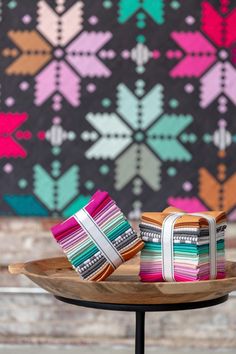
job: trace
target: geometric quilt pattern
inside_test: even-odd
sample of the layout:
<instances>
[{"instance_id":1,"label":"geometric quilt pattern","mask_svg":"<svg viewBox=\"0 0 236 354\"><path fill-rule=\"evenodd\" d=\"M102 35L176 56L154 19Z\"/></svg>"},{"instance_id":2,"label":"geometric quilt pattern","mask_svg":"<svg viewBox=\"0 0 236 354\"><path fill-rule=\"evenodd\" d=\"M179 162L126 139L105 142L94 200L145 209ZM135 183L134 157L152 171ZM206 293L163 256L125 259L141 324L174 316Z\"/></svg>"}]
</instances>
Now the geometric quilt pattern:
<instances>
[{"instance_id":1,"label":"geometric quilt pattern","mask_svg":"<svg viewBox=\"0 0 236 354\"><path fill-rule=\"evenodd\" d=\"M214 209L227 210L230 220L236 220L236 98L236 3L232 0L169 0L83 0L7 0L0 2L1 49L0 76L1 85L0 96L0 215L53 216L67 217L86 204L97 187L109 191L123 210L132 218L138 218L142 210L161 210L167 205L172 205L190 212Z\"/></svg>"}]
</instances>

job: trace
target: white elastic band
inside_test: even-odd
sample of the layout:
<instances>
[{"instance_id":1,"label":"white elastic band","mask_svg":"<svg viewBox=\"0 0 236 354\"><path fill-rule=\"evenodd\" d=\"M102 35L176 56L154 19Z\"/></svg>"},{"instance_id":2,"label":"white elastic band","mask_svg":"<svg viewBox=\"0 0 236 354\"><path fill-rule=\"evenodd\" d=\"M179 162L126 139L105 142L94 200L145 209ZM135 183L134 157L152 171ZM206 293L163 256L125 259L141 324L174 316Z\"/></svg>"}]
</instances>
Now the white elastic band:
<instances>
[{"instance_id":1,"label":"white elastic band","mask_svg":"<svg viewBox=\"0 0 236 354\"><path fill-rule=\"evenodd\" d=\"M215 279L217 275L217 253L216 230L216 222L215 218L206 214L200 213L184 214L186 213L170 213L164 220L162 226L161 236L162 254L162 275L164 280L169 281L175 281L174 274L174 245L173 241L174 231L174 226L177 219L184 215L192 215L199 216L207 220L209 225L209 250L210 272L210 278Z\"/></svg>"},{"instance_id":2,"label":"white elastic band","mask_svg":"<svg viewBox=\"0 0 236 354\"><path fill-rule=\"evenodd\" d=\"M83 209L79 210L74 216L76 220L84 230L91 238L104 256L107 260L112 266L115 269L122 263L124 262L123 258L119 252L114 246L98 225L87 211L83 208Z\"/></svg>"},{"instance_id":3,"label":"white elastic band","mask_svg":"<svg viewBox=\"0 0 236 354\"><path fill-rule=\"evenodd\" d=\"M185 214L183 213L172 213L174 214L169 214L164 220L162 225L161 236L162 258L162 275L164 280L169 281L175 281L174 274L174 248L173 244L174 227L176 220L183 215Z\"/></svg>"},{"instance_id":4,"label":"white elastic band","mask_svg":"<svg viewBox=\"0 0 236 354\"><path fill-rule=\"evenodd\" d=\"M209 225L209 251L210 271L210 279L215 279L217 275L217 249L216 230L216 222L215 218L209 215L201 213L193 213L190 215L194 215L199 216L207 220Z\"/></svg>"}]
</instances>

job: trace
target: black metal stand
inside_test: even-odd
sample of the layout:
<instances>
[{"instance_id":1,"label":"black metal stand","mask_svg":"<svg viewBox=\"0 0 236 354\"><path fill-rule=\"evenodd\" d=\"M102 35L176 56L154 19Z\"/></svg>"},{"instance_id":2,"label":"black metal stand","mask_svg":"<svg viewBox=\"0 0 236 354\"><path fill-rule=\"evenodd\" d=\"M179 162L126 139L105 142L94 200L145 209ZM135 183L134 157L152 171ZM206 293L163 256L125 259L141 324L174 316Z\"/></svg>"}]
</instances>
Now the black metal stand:
<instances>
[{"instance_id":1,"label":"black metal stand","mask_svg":"<svg viewBox=\"0 0 236 354\"><path fill-rule=\"evenodd\" d=\"M136 314L136 322L135 341L135 354L144 354L145 349L145 312L137 311Z\"/></svg>"},{"instance_id":2,"label":"black metal stand","mask_svg":"<svg viewBox=\"0 0 236 354\"><path fill-rule=\"evenodd\" d=\"M71 304L78 306L99 309L106 310L121 311L136 312L136 320L135 343L135 354L144 354L145 350L145 312L175 311L184 310L189 310L207 307L214 306L220 304L228 300L228 295L226 295L212 300L201 301L197 302L182 303L176 304L154 304L150 305L120 304L115 304L95 302L71 299L58 296L54 296L59 300Z\"/></svg>"}]
</instances>

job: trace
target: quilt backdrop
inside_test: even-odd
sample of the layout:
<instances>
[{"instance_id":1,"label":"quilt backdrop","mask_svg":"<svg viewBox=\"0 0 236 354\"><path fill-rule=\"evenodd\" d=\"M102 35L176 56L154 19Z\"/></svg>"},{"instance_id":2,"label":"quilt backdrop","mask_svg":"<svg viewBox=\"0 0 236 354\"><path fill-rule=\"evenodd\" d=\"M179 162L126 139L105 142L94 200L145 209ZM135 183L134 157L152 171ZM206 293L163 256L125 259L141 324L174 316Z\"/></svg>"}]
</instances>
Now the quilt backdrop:
<instances>
[{"instance_id":1,"label":"quilt backdrop","mask_svg":"<svg viewBox=\"0 0 236 354\"><path fill-rule=\"evenodd\" d=\"M236 218L236 2L228 0L67 0L1 0L0 5L1 16L0 29L1 110L0 117L0 214L8 215L68 216L86 203L96 188L107 189L130 217L137 217L141 210L159 210L169 204L191 211L213 209L226 209L231 220Z\"/></svg>"}]
</instances>

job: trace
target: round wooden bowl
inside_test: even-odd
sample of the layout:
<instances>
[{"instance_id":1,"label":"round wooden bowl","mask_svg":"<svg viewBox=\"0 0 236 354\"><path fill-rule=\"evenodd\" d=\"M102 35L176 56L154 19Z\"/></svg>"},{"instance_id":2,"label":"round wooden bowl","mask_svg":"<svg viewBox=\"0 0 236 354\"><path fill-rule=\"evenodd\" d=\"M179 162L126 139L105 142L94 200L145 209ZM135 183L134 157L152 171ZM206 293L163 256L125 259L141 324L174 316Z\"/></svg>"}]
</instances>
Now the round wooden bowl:
<instances>
[{"instance_id":1,"label":"round wooden bowl","mask_svg":"<svg viewBox=\"0 0 236 354\"><path fill-rule=\"evenodd\" d=\"M22 264L13 264L8 267L11 274L23 274L29 278L40 287L55 295L71 299L105 303L122 304L172 304L210 300L218 298L236 290L236 262L227 261L227 271L226 278L219 280L211 280L192 282L158 282L148 283L140 282L138 276L139 268L139 264L122 264L106 281L100 282L94 282L81 280L79 276L71 267L70 263L63 257L32 261Z\"/></svg>"}]
</instances>

